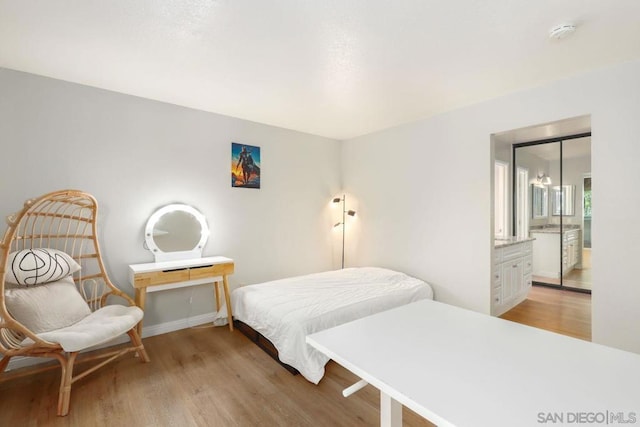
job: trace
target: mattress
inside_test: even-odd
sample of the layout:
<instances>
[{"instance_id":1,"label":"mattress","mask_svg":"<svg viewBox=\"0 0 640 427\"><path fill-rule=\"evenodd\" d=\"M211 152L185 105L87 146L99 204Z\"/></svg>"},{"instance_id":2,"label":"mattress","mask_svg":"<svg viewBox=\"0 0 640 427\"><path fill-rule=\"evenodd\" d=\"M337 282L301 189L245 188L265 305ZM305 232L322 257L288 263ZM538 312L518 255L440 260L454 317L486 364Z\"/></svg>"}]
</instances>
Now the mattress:
<instances>
[{"instance_id":1,"label":"mattress","mask_svg":"<svg viewBox=\"0 0 640 427\"><path fill-rule=\"evenodd\" d=\"M309 381L316 384L322 379L328 357L305 343L306 335L418 300L434 298L432 288L423 281L400 272L376 267L363 267L324 272L278 280L238 288L231 293L233 317L245 323L270 340L278 351L280 360L294 367ZM216 324L223 324L226 317L226 306L216 314Z\"/></svg>"}]
</instances>

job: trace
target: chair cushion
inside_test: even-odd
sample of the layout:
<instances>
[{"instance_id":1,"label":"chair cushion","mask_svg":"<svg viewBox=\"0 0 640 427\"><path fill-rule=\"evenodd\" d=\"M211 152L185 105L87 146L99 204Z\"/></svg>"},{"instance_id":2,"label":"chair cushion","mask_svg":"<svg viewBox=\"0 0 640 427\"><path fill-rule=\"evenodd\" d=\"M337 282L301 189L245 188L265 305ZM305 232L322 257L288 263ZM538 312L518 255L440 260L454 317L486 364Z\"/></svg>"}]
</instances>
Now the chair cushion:
<instances>
[{"instance_id":1,"label":"chair cushion","mask_svg":"<svg viewBox=\"0 0 640 427\"><path fill-rule=\"evenodd\" d=\"M88 316L71 326L53 331L45 332L36 335L40 338L50 342L59 343L65 351L72 352L84 350L110 341L129 331L143 318L143 312L138 306L108 305L92 313ZM22 343L27 344L28 339Z\"/></svg>"},{"instance_id":2,"label":"chair cushion","mask_svg":"<svg viewBox=\"0 0 640 427\"><path fill-rule=\"evenodd\" d=\"M66 253L60 250L44 248L37 248L33 249L25 249L11 253L8 258L7 269L5 276L6 281L13 284L28 286L47 283L56 281L72 274L81 268L79 264L70 256Z\"/></svg>"},{"instance_id":3,"label":"chair cushion","mask_svg":"<svg viewBox=\"0 0 640 427\"><path fill-rule=\"evenodd\" d=\"M35 334L67 327L81 320L92 313L90 308L82 296L78 291L72 278L69 276L58 281L37 286L6 289L5 294L5 302L7 309L12 316Z\"/></svg>"}]
</instances>

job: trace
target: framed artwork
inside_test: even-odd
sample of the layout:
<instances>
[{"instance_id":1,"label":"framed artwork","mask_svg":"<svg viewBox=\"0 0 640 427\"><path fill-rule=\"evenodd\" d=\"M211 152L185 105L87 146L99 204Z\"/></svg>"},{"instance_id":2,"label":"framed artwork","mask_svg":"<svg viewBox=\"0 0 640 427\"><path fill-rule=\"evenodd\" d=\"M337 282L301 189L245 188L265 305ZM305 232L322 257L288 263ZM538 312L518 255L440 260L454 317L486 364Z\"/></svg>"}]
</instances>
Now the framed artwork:
<instances>
[{"instance_id":1,"label":"framed artwork","mask_svg":"<svg viewBox=\"0 0 640 427\"><path fill-rule=\"evenodd\" d=\"M260 147L236 143L232 142L231 155L231 181L232 187L255 188L260 189Z\"/></svg>"}]
</instances>

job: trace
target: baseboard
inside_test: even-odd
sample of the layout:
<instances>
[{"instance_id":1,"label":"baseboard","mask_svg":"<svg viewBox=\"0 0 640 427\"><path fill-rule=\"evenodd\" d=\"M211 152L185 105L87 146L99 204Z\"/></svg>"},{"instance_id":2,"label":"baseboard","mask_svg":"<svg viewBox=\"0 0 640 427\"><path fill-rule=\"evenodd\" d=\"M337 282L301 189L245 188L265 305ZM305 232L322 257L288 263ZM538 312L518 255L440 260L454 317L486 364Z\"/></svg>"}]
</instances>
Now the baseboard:
<instances>
[{"instance_id":1,"label":"baseboard","mask_svg":"<svg viewBox=\"0 0 640 427\"><path fill-rule=\"evenodd\" d=\"M212 323L216 313L215 312L211 312L200 315L191 317L149 326L143 326L142 337L145 338L163 334L195 326L201 325L205 323Z\"/></svg>"},{"instance_id":2,"label":"baseboard","mask_svg":"<svg viewBox=\"0 0 640 427\"><path fill-rule=\"evenodd\" d=\"M149 326L144 326L142 332L142 338L146 338L196 326L208 323L212 323L216 313L212 312L200 315ZM16 356L11 359L7 367L6 371L49 362L54 359L33 357ZM86 350L91 351L124 343L129 340L128 336L124 335L108 343Z\"/></svg>"},{"instance_id":3,"label":"baseboard","mask_svg":"<svg viewBox=\"0 0 640 427\"><path fill-rule=\"evenodd\" d=\"M550 278L556 280L560 278L560 276L559 271L533 271L532 274L533 276L537 276L546 278Z\"/></svg>"}]
</instances>

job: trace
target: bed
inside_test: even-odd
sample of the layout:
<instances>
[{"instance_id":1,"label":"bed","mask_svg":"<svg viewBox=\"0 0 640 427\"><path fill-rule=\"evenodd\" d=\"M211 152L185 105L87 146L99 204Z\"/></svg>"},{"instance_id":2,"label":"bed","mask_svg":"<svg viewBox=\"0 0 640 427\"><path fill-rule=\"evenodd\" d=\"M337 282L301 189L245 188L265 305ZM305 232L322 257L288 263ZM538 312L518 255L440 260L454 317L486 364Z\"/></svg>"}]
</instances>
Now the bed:
<instances>
[{"instance_id":1,"label":"bed","mask_svg":"<svg viewBox=\"0 0 640 427\"><path fill-rule=\"evenodd\" d=\"M389 309L423 299L433 299L433 289L425 282L396 271L373 267L363 267L324 272L278 280L238 288L231 293L233 317L267 339L277 350L279 361L296 369L309 381L316 384L323 378L325 365L329 358L305 343L306 335ZM226 307L223 306L216 316L215 325L221 325L226 323Z\"/></svg>"}]
</instances>

